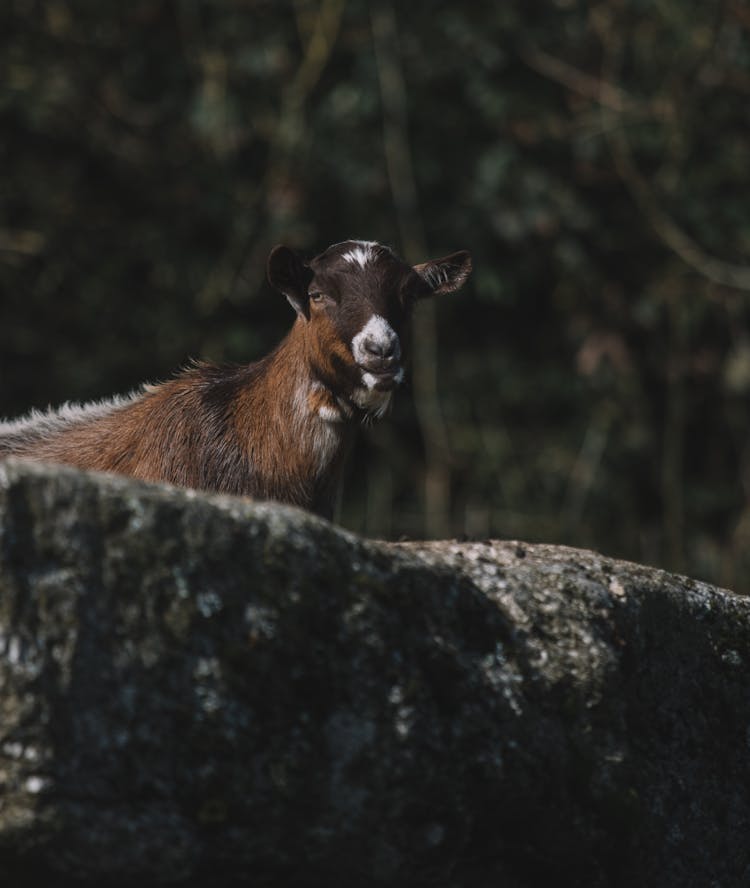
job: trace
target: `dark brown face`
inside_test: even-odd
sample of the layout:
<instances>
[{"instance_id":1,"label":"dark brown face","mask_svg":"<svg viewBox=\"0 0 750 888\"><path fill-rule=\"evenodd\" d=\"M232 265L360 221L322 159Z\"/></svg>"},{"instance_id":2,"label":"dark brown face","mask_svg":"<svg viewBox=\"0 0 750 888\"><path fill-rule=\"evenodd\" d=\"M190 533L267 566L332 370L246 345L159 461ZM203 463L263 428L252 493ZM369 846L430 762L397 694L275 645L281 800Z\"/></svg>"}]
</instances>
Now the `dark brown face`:
<instances>
[{"instance_id":1,"label":"dark brown face","mask_svg":"<svg viewBox=\"0 0 750 888\"><path fill-rule=\"evenodd\" d=\"M413 267L404 262L389 248L374 242L350 240L332 246L306 264L286 247L276 247L269 256L268 271L270 283L285 295L303 321L311 325L311 341L316 344L314 368L323 383L334 391L343 393L364 409L378 411L389 401L392 390L403 380L410 318L413 306L418 299L459 288L471 272L471 261L468 253L460 252L444 258Z\"/></svg>"}]
</instances>

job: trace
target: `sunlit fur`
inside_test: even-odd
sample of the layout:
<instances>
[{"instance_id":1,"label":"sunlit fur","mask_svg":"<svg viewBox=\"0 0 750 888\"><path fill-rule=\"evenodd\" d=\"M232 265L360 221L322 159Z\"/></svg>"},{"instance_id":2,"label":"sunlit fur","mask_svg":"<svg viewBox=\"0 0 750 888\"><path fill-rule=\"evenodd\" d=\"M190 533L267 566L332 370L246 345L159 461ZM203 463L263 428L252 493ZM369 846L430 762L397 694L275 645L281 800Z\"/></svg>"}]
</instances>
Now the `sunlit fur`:
<instances>
[{"instance_id":1,"label":"sunlit fur","mask_svg":"<svg viewBox=\"0 0 750 888\"><path fill-rule=\"evenodd\" d=\"M68 404L45 413L35 411L15 421L0 423L0 457L13 456L123 474L145 480L293 503L330 517L343 463L358 424L380 419L391 403L393 388L403 380L403 339L413 299L430 294L428 279L439 280L443 292L455 278L461 284L471 266L467 253L412 268L376 242L350 241L337 244L306 264L285 248L276 248L269 259L269 279L293 304L298 316L287 336L269 355L252 364L230 367L195 363L167 382L144 386L130 395L83 405ZM365 349L366 342L393 346L387 356ZM314 302L309 293L330 292L336 296Z\"/></svg>"},{"instance_id":2,"label":"sunlit fur","mask_svg":"<svg viewBox=\"0 0 750 888\"><path fill-rule=\"evenodd\" d=\"M117 396L83 404L66 403L57 408L51 408L45 412L33 410L26 415L14 420L0 422L0 454L7 454L28 448L30 442L35 440L42 441L81 423L89 423L101 417L107 416L131 404L143 394L142 388L128 396Z\"/></svg>"}]
</instances>

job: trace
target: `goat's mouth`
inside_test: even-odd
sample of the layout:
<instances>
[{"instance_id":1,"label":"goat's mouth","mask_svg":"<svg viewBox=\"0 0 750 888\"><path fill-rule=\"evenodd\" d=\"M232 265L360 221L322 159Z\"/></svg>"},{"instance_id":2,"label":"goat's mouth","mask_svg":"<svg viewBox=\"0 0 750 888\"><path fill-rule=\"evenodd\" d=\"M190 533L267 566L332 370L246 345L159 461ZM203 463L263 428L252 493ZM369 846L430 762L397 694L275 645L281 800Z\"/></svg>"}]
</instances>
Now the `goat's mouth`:
<instances>
[{"instance_id":1,"label":"goat's mouth","mask_svg":"<svg viewBox=\"0 0 750 888\"><path fill-rule=\"evenodd\" d=\"M394 365L385 368L360 365L363 375L363 382L371 389L381 392L386 392L394 389L403 381L404 373L402 366Z\"/></svg>"}]
</instances>

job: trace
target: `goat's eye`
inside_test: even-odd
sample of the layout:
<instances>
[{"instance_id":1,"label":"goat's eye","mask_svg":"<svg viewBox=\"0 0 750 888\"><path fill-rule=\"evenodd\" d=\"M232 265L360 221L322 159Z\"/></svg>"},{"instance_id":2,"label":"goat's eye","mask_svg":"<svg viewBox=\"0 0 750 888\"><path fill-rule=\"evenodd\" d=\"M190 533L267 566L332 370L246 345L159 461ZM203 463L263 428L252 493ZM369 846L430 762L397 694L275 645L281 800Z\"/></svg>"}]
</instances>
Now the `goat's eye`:
<instances>
[{"instance_id":1,"label":"goat's eye","mask_svg":"<svg viewBox=\"0 0 750 888\"><path fill-rule=\"evenodd\" d=\"M318 292L314 292L309 294L312 301L317 302L321 302L325 298L325 294Z\"/></svg>"}]
</instances>

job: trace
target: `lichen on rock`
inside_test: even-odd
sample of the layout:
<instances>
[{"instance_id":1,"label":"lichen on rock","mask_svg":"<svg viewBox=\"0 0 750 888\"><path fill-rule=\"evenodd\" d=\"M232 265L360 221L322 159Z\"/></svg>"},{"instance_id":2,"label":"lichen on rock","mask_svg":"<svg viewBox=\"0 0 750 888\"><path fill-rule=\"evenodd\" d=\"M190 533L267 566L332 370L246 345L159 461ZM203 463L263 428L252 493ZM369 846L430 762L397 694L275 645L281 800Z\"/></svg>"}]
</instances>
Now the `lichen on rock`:
<instances>
[{"instance_id":1,"label":"lichen on rock","mask_svg":"<svg viewBox=\"0 0 750 888\"><path fill-rule=\"evenodd\" d=\"M750 604L746 599L690 580L583 551L510 542L389 544L362 540L300 510L10 461L0 464L0 869L22 885L262 884L327 885L535 886L552 884L671 886L744 884L750 872L747 738L750 724Z\"/></svg>"}]
</instances>

